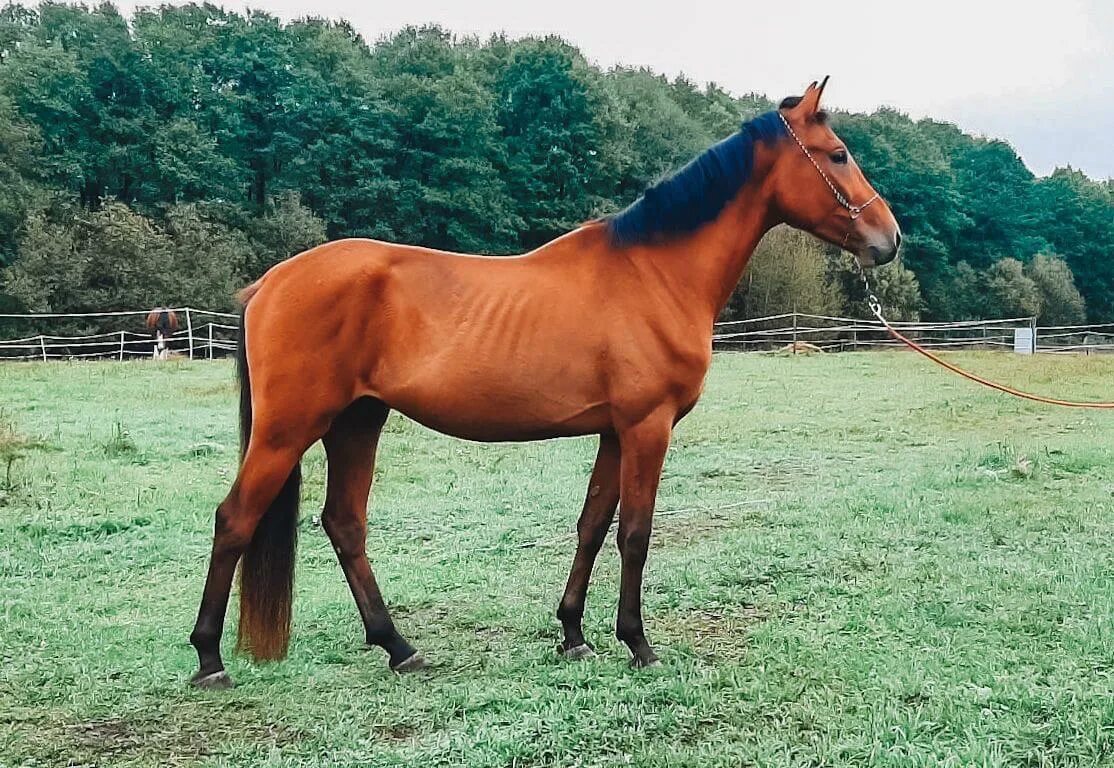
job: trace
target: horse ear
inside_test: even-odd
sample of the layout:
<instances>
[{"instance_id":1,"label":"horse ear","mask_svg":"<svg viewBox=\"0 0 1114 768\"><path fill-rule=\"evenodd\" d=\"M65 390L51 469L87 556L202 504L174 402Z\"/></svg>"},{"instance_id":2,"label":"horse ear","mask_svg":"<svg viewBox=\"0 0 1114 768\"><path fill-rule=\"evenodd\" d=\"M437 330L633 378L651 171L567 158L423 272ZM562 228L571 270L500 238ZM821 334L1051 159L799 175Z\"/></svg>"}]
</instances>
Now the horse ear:
<instances>
[{"instance_id":1,"label":"horse ear","mask_svg":"<svg viewBox=\"0 0 1114 768\"><path fill-rule=\"evenodd\" d=\"M828 81L829 77L825 76L823 80L819 84L815 81L809 85L794 111L806 119L810 118L820 110L820 99Z\"/></svg>"}]
</instances>

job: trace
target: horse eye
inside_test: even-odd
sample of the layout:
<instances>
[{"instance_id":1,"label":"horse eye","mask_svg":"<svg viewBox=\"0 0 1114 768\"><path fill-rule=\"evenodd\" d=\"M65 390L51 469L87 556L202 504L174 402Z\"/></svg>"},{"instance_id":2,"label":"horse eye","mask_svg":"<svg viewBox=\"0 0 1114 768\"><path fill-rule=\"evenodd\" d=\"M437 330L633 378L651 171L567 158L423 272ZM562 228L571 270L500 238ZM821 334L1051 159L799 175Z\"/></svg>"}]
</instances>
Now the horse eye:
<instances>
[{"instance_id":1,"label":"horse eye","mask_svg":"<svg viewBox=\"0 0 1114 768\"><path fill-rule=\"evenodd\" d=\"M846 151L841 149L834 152L830 156L833 163L840 164L846 164L848 161L848 155Z\"/></svg>"}]
</instances>

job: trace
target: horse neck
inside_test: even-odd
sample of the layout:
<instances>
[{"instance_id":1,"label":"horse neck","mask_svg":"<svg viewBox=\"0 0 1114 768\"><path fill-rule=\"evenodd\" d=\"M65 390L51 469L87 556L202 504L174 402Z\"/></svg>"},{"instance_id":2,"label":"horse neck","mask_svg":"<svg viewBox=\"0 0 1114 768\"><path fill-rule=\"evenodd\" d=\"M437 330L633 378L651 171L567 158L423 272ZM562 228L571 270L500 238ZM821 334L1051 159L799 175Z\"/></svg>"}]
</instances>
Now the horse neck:
<instances>
[{"instance_id":1,"label":"horse neck","mask_svg":"<svg viewBox=\"0 0 1114 768\"><path fill-rule=\"evenodd\" d=\"M722 311L741 277L760 239L777 222L771 214L770 206L760 178L752 178L714 220L692 233L649 248L647 255L669 291L679 299L678 304L685 307L711 326Z\"/></svg>"}]
</instances>

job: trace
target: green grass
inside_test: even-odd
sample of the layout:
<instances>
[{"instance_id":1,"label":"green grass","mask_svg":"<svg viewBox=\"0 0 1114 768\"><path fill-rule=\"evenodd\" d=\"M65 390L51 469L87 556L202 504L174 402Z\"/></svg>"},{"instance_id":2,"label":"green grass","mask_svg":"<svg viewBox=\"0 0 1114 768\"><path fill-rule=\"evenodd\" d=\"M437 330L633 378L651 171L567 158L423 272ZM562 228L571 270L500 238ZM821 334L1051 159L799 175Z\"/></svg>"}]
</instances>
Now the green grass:
<instances>
[{"instance_id":1,"label":"green grass","mask_svg":"<svg viewBox=\"0 0 1114 768\"><path fill-rule=\"evenodd\" d=\"M430 671L396 678L379 650L365 651L354 605L324 533L310 522L323 500L324 459L319 447L308 456L291 657L279 664L253 665L224 646L236 690L204 693L185 687L196 661L188 642L210 545L213 510L228 487L237 460L233 371L222 363L0 365L1 434L19 451L0 493L0 765L503 766L719 766L1114 765L1114 413L1048 408L1006 398L940 372L910 355L880 353L813 357L717 356L703 402L678 429L666 466L646 583L647 628L665 668L633 671L612 632L619 574L612 540L601 554L584 626L600 657L576 664L557 660L555 608L573 552L573 528L595 449L591 439L517 445L478 445L447 439L393 416L382 441L368 550L401 630L435 663ZM1011 383L1063 397L1114 399L1114 359L967 354L955 359Z\"/></svg>"}]
</instances>

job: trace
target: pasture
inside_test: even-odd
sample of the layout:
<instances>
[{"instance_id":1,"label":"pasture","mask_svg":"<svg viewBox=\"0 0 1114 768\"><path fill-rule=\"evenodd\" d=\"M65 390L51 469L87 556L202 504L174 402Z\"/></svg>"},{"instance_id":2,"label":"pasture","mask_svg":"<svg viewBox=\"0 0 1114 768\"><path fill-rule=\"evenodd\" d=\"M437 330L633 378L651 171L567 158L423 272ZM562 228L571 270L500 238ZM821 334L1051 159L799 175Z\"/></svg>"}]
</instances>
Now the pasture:
<instances>
[{"instance_id":1,"label":"pasture","mask_svg":"<svg viewBox=\"0 0 1114 768\"><path fill-rule=\"evenodd\" d=\"M612 536L600 555L584 627L599 656L582 662L558 661L556 608L574 549L573 529L596 448L593 439L488 446L454 441L392 415L382 441L370 513L369 554L400 629L432 662L432 669L400 678L388 671L382 651L365 651L355 606L324 532L312 522L323 500L324 456L317 446L307 459L291 653L285 662L255 666L232 652L233 624L225 628L226 661L238 688L218 693L186 688L196 657L187 642L200 594L216 505L227 489L237 461L234 372L224 361L0 365L0 460L0 519L0 765L507 766L977 765L1094 766L1114 764L1114 413L1048 408L1007 398L941 372L907 353L802 356L717 355L701 404L677 429L665 468L646 579L646 627L665 664L660 669L628 670L626 650L613 636L619 570ZM1061 397L1110 400L1114 394L1114 359L966 353L950 358L1021 387Z\"/></svg>"}]
</instances>

